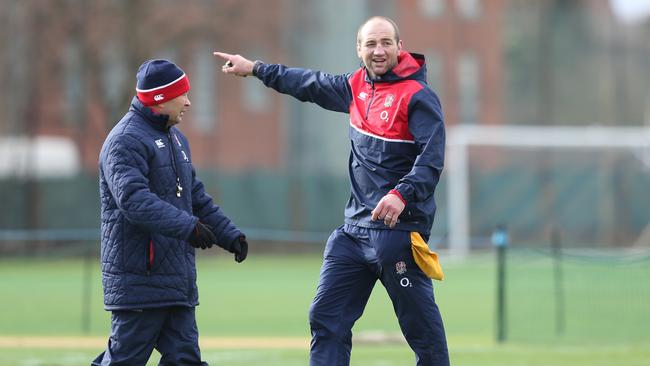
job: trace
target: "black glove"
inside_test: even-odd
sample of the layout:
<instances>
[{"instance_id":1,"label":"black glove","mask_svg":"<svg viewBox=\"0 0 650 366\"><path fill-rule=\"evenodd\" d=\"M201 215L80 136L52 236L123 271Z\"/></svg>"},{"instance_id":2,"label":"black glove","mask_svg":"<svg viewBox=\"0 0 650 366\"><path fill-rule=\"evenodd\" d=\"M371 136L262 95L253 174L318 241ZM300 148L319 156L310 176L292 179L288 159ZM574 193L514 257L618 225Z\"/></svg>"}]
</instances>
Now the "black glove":
<instances>
[{"instance_id":1,"label":"black glove","mask_svg":"<svg viewBox=\"0 0 650 366\"><path fill-rule=\"evenodd\" d=\"M230 249L231 252L234 253L236 262L240 263L246 259L248 252L248 244L244 235L239 236L233 243Z\"/></svg>"},{"instance_id":2,"label":"black glove","mask_svg":"<svg viewBox=\"0 0 650 366\"><path fill-rule=\"evenodd\" d=\"M191 233L188 240L191 246L195 248L199 248L203 249L210 248L215 244L217 240L210 228L199 221L194 228Z\"/></svg>"}]
</instances>

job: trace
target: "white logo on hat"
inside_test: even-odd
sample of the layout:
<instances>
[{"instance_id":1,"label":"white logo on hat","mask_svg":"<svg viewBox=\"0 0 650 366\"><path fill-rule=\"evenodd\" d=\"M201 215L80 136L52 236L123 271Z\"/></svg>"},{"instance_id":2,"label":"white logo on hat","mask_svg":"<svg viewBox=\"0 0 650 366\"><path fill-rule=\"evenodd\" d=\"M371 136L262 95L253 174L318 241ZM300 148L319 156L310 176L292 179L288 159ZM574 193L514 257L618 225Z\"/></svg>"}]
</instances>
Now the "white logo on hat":
<instances>
[{"instance_id":1,"label":"white logo on hat","mask_svg":"<svg viewBox=\"0 0 650 366\"><path fill-rule=\"evenodd\" d=\"M158 94L153 97L153 99L156 101L160 101L164 99L164 94Z\"/></svg>"}]
</instances>

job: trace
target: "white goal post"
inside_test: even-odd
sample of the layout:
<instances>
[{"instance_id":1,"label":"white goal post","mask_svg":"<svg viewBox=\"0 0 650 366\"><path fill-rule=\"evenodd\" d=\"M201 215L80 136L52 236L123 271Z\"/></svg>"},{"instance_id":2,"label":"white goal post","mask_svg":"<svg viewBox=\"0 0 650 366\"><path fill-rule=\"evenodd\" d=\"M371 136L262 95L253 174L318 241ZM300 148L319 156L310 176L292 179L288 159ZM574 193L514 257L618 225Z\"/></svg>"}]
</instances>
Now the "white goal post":
<instances>
[{"instance_id":1,"label":"white goal post","mask_svg":"<svg viewBox=\"0 0 650 366\"><path fill-rule=\"evenodd\" d=\"M650 127L608 127L592 126L576 127L546 126L497 126L459 125L447 129L447 166L445 170L447 177L447 208L449 213L448 226L450 255L464 257L469 253L470 245L469 152L469 146L492 146L528 148L532 149L549 148L581 149L586 148L639 150L637 155L650 170Z\"/></svg>"}]
</instances>

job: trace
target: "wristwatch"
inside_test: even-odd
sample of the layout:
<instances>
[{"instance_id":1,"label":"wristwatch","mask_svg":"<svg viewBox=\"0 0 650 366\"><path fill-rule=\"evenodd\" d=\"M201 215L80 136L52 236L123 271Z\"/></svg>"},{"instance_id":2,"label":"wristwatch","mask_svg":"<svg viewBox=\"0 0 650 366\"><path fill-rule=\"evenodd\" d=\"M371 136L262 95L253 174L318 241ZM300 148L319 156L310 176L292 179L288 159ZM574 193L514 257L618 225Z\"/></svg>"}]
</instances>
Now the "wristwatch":
<instances>
[{"instance_id":1,"label":"wristwatch","mask_svg":"<svg viewBox=\"0 0 650 366\"><path fill-rule=\"evenodd\" d=\"M253 76L257 76L257 72L259 67L263 64L263 62L259 60L256 60L254 63L254 65L252 71Z\"/></svg>"}]
</instances>

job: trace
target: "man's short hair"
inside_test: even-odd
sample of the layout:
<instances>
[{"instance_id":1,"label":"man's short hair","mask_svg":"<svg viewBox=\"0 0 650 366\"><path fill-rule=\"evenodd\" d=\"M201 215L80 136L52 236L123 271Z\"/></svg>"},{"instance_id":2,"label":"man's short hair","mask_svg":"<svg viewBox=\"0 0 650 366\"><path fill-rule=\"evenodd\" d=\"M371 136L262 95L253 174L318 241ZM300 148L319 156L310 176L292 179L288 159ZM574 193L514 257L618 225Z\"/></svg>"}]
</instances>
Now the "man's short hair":
<instances>
[{"instance_id":1,"label":"man's short hair","mask_svg":"<svg viewBox=\"0 0 650 366\"><path fill-rule=\"evenodd\" d=\"M380 19L386 21L391 24L394 30L395 38L395 40L398 44L400 40L400 35L398 27L396 23L391 19L387 17L383 16L373 16L362 23L358 29L357 36L357 43L358 45L361 41L361 31L364 26L368 23L373 20Z\"/></svg>"}]
</instances>

